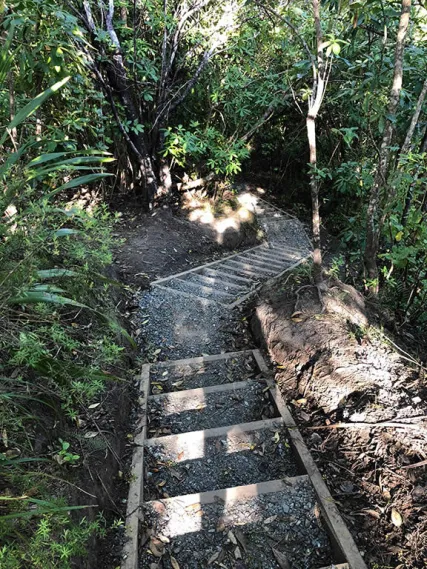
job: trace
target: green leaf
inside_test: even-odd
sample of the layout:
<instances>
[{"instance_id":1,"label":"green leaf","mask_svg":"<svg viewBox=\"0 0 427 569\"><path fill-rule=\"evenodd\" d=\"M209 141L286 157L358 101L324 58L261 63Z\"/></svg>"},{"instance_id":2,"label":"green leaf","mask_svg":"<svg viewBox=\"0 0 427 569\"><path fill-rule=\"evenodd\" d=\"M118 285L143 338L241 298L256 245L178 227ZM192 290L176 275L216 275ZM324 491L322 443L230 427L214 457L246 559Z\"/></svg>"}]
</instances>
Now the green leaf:
<instances>
[{"instance_id":1,"label":"green leaf","mask_svg":"<svg viewBox=\"0 0 427 569\"><path fill-rule=\"evenodd\" d=\"M43 154L35 158L29 162L28 166L31 167L37 166L56 159L66 155L75 154L75 151L68 151L64 152L49 153ZM112 154L104 151L96 150L87 150L78 153L84 155L92 155L109 156Z\"/></svg>"},{"instance_id":2,"label":"green leaf","mask_svg":"<svg viewBox=\"0 0 427 569\"><path fill-rule=\"evenodd\" d=\"M69 305L78 307L83 308L89 308L88 306L72 299L65 297L52 293L41 291L33 290L24 292L19 296L9 299L8 304L27 304L50 303L62 305Z\"/></svg>"},{"instance_id":3,"label":"green leaf","mask_svg":"<svg viewBox=\"0 0 427 569\"><path fill-rule=\"evenodd\" d=\"M337 43L333 43L335 44L332 44L332 52L336 55L338 56L339 55L341 50L341 46Z\"/></svg>"},{"instance_id":4,"label":"green leaf","mask_svg":"<svg viewBox=\"0 0 427 569\"><path fill-rule=\"evenodd\" d=\"M53 503L45 502L50 506L46 507L41 507L36 509L32 509L25 512L17 512L10 514L0 516L0 520L12 519L21 518L30 518L35 516L42 515L48 513L65 512L92 507L97 507L93 505L77 506L69 506L59 507ZM28 499L28 502L33 503L37 503L40 502L33 499Z\"/></svg>"},{"instance_id":5,"label":"green leaf","mask_svg":"<svg viewBox=\"0 0 427 569\"><path fill-rule=\"evenodd\" d=\"M35 158L29 162L28 166L30 167L35 166L54 160L63 156L68 155L72 153L71 151L66 151L68 152L63 152L49 153L41 155Z\"/></svg>"},{"instance_id":6,"label":"green leaf","mask_svg":"<svg viewBox=\"0 0 427 569\"><path fill-rule=\"evenodd\" d=\"M13 466L17 464L32 462L50 462L49 459L43 458L16 458L10 459L1 454L0 455L0 465L3 466ZM0 496L0 500L6 500L9 498L4 496Z\"/></svg>"},{"instance_id":7,"label":"green leaf","mask_svg":"<svg viewBox=\"0 0 427 569\"><path fill-rule=\"evenodd\" d=\"M30 145L26 144L25 144L16 152L14 152L9 155L6 161L0 168L0 177L2 177L6 175L12 166L18 162L18 161L27 150Z\"/></svg>"},{"instance_id":8,"label":"green leaf","mask_svg":"<svg viewBox=\"0 0 427 569\"><path fill-rule=\"evenodd\" d=\"M53 191L48 194L48 198L52 196L63 190L69 189L85 184L90 183L96 180L111 176L114 174L104 173L98 173L96 174L91 174L75 178L72 180L60 186Z\"/></svg>"},{"instance_id":9,"label":"green leaf","mask_svg":"<svg viewBox=\"0 0 427 569\"><path fill-rule=\"evenodd\" d=\"M83 164L99 164L111 162L116 159L109 157L95 156L83 156L70 158L56 163L49 167L41 170L31 170L27 178L29 180L39 177L44 176L49 173L62 169L73 167L78 167Z\"/></svg>"},{"instance_id":10,"label":"green leaf","mask_svg":"<svg viewBox=\"0 0 427 569\"><path fill-rule=\"evenodd\" d=\"M71 235L81 233L81 232L82 231L73 229L67 228L62 228L57 230L53 233L54 237L59 237Z\"/></svg>"},{"instance_id":11,"label":"green leaf","mask_svg":"<svg viewBox=\"0 0 427 569\"><path fill-rule=\"evenodd\" d=\"M44 102L46 100L62 87L65 84L69 81L70 77L69 76L56 83L52 86L43 92L38 95L20 110L18 112L13 119L9 124L6 131L3 136L0 140L0 145L4 144L5 141L8 135L8 131L9 131L16 127L34 113Z\"/></svg>"},{"instance_id":12,"label":"green leaf","mask_svg":"<svg viewBox=\"0 0 427 569\"><path fill-rule=\"evenodd\" d=\"M32 287L32 291L37 292L46 292L57 293L61 293L66 292L61 288L54 285L48 285L50 284L45 285L39 284L41 285L36 285Z\"/></svg>"},{"instance_id":13,"label":"green leaf","mask_svg":"<svg viewBox=\"0 0 427 569\"><path fill-rule=\"evenodd\" d=\"M75 271L67 269L49 269L45 270L41 270L37 271L38 277L43 280L45 279L65 277L74 277L79 276L79 273Z\"/></svg>"},{"instance_id":14,"label":"green leaf","mask_svg":"<svg viewBox=\"0 0 427 569\"><path fill-rule=\"evenodd\" d=\"M16 23L12 21L9 32L2 46L0 53L0 84L4 84L8 73L10 70L12 64L13 58L15 54L9 53L8 52L10 48L14 33L16 25ZM3 6L4 9L4 3Z\"/></svg>"},{"instance_id":15,"label":"green leaf","mask_svg":"<svg viewBox=\"0 0 427 569\"><path fill-rule=\"evenodd\" d=\"M99 379L103 381L125 381L124 379L104 371L97 369L93 369L86 366L78 365L71 362L58 360L52 357L44 355L37 362L34 367L39 373L51 377L55 377L58 384L63 384L67 375L75 380L91 378L92 379Z\"/></svg>"}]
</instances>

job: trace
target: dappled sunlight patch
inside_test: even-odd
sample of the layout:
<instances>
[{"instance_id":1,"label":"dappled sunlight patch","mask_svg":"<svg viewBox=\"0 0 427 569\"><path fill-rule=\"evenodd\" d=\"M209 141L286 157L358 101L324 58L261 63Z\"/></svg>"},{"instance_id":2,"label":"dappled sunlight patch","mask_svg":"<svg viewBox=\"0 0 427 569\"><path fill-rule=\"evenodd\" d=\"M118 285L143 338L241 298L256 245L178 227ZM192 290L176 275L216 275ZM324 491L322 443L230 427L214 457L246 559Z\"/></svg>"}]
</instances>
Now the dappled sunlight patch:
<instances>
[{"instance_id":1,"label":"dappled sunlight patch","mask_svg":"<svg viewBox=\"0 0 427 569\"><path fill-rule=\"evenodd\" d=\"M247 192L240 194L237 198L238 202L242 205L241 206L249 210L254 211L255 208L258 202L258 200L256 196L251 193Z\"/></svg>"},{"instance_id":2,"label":"dappled sunlight patch","mask_svg":"<svg viewBox=\"0 0 427 569\"><path fill-rule=\"evenodd\" d=\"M104 196L100 190L91 190L88 188L83 188L75 192L70 200L66 204L66 209L69 210L76 208L83 210L91 214L104 202Z\"/></svg>"},{"instance_id":3,"label":"dappled sunlight patch","mask_svg":"<svg viewBox=\"0 0 427 569\"><path fill-rule=\"evenodd\" d=\"M294 567L306 567L323 566L330 562L330 545L325 532L318 522L316 500L312 488L307 480L292 478L285 479L203 493L196 493L169 499L150 502L146 504L144 518L146 525L146 543L142 555L143 566L147 566L153 558L149 540L157 539L160 545L165 543L159 556L173 553L178 566L193 569L217 565L237 567L236 560L244 560L247 567L276 567L276 559L286 560Z\"/></svg>"},{"instance_id":4,"label":"dappled sunlight patch","mask_svg":"<svg viewBox=\"0 0 427 569\"><path fill-rule=\"evenodd\" d=\"M249 194L237 197L228 192L227 200L209 198L203 190L196 192L186 192L183 198L184 202L183 206L183 210L187 212L187 216L190 221L198 223L208 227L213 230L216 242L221 245L225 244L225 234L231 234L237 235L243 231L247 230L248 226L255 226L256 221L254 213L253 201L254 197Z\"/></svg>"}]
</instances>

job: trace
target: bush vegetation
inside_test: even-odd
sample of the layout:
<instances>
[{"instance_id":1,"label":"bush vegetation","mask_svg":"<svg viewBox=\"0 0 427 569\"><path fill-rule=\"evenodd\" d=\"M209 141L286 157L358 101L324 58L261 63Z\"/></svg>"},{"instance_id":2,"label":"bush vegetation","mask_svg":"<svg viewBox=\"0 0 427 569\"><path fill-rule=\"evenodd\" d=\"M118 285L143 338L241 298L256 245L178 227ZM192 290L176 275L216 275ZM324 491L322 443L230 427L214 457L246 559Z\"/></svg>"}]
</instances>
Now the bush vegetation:
<instances>
[{"instance_id":1,"label":"bush vegetation","mask_svg":"<svg viewBox=\"0 0 427 569\"><path fill-rule=\"evenodd\" d=\"M80 464L79 450L58 429L50 431L47 444L37 445L39 433L55 423L78 425L80 410L93 404L121 367L129 339L118 323L110 292L117 284L105 276L112 257L114 216L105 205L117 195L152 205L159 192L172 192L178 183L212 174L231 183L236 175L260 175L282 203L306 214L311 189L319 193L324 226L340 240L340 267L356 285L376 294L394 315L397 328L421 335L427 330L427 194L425 189L427 141L425 64L427 12L421 2L380 0L273 2L269 0L130 2L126 0L71 2L59 0L20 0L1 4L0 99L1 132L0 253L0 485L0 565L7 568L70 567L91 533L104 531L102 521L77 521L68 514L73 506L54 496L45 475L56 477ZM306 125L315 120L317 155L308 152Z\"/></svg>"}]
</instances>

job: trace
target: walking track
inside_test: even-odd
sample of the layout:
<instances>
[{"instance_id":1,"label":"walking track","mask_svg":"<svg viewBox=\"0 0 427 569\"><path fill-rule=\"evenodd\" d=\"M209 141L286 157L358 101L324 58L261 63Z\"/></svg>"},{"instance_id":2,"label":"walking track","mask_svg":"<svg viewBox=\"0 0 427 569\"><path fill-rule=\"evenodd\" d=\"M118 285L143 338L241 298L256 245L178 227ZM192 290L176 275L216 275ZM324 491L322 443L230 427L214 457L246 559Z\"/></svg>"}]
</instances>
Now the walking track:
<instances>
[{"instance_id":1,"label":"walking track","mask_svg":"<svg viewBox=\"0 0 427 569\"><path fill-rule=\"evenodd\" d=\"M302 438L259 350L227 351L228 345L218 345L218 335L216 344L222 353L144 364L139 382L141 413L136 435L126 521L127 540L125 544L122 569L198 569L222 567L228 569L367 569L365 564ZM151 283L162 294L182 298L174 312L190 310L188 300L203 304L206 310L202 323L208 336L217 334L215 319L209 320L210 309L215 316L218 310L233 314L236 306L245 300L267 279L291 270L310 255L309 241L300 222L260 200L254 200L253 206L268 239L267 243L239 254ZM199 338L200 355L205 351L205 339ZM155 311L161 309L161 304L154 304Z\"/></svg>"}]
</instances>

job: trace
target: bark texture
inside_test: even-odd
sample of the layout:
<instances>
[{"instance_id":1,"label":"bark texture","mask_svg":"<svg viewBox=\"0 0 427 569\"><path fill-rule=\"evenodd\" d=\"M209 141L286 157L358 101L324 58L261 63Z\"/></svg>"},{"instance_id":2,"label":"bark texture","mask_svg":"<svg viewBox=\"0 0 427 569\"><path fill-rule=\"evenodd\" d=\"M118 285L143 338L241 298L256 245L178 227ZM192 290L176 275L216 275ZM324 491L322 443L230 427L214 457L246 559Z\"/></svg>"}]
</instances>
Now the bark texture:
<instances>
[{"instance_id":1,"label":"bark texture","mask_svg":"<svg viewBox=\"0 0 427 569\"><path fill-rule=\"evenodd\" d=\"M408 153L411 147L413 137L422 109L427 93L427 78L424 82L422 89L418 98L416 107L409 127L403 144L401 150L401 154L404 154Z\"/></svg>"}]
</instances>

